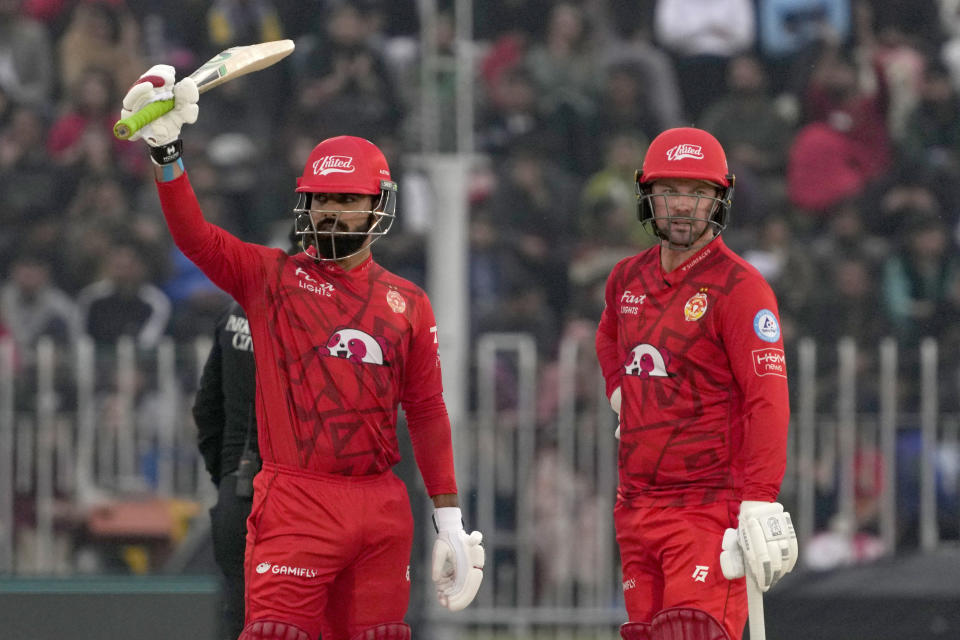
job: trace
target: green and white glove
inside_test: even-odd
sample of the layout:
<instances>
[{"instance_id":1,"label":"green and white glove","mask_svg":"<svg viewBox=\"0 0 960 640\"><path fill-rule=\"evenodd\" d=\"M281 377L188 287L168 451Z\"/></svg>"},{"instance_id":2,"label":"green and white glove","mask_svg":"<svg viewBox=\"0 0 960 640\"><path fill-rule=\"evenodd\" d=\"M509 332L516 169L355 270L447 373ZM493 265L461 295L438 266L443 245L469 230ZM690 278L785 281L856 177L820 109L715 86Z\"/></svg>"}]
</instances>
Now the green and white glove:
<instances>
[{"instance_id":1,"label":"green and white glove","mask_svg":"<svg viewBox=\"0 0 960 640\"><path fill-rule=\"evenodd\" d=\"M124 119L154 101L173 99L175 108L141 128L130 136L129 140L143 139L153 148L165 147L178 141L183 124L191 124L197 121L199 92L193 79L188 76L175 83L175 69L169 65L154 65L138 79L124 97L121 114Z\"/></svg>"}]
</instances>

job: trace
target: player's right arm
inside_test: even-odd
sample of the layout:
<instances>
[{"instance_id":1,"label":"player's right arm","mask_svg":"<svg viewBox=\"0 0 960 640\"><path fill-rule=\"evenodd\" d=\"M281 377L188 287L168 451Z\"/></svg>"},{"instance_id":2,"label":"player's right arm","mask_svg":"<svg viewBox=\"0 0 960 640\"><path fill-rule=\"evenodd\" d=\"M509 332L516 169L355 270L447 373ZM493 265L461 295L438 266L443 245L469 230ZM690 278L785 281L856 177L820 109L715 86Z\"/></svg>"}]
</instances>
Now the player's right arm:
<instances>
[{"instance_id":1,"label":"player's right arm","mask_svg":"<svg viewBox=\"0 0 960 640\"><path fill-rule=\"evenodd\" d=\"M607 280L605 292L605 306L596 332L595 345L597 355L606 384L606 392L613 408L620 415L620 388L623 369L618 347L619 320L617 314L616 300L618 296L617 285L620 266L616 265Z\"/></svg>"},{"instance_id":2,"label":"player's right arm","mask_svg":"<svg viewBox=\"0 0 960 640\"><path fill-rule=\"evenodd\" d=\"M170 65L155 65L140 77L124 97L121 115L125 117L156 101L173 98L175 102L173 109L135 132L128 140L144 139L149 146L151 158L154 164L159 196L168 227L177 247L216 284L243 304L246 291L262 291L263 270L246 268L261 262L257 254L267 248L242 242L224 230L206 221L188 179L180 155L182 147L180 132L183 125L197 120L199 95L194 80L188 76L175 83L175 71Z\"/></svg>"}]
</instances>

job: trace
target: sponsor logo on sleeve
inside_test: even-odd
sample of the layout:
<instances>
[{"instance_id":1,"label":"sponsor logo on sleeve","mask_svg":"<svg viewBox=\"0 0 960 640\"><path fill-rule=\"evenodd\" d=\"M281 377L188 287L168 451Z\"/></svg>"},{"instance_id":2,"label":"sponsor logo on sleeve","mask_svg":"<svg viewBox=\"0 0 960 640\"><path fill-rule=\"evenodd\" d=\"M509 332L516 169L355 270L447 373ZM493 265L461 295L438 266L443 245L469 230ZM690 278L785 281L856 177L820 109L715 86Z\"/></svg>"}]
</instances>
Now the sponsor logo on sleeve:
<instances>
[{"instance_id":1,"label":"sponsor logo on sleeve","mask_svg":"<svg viewBox=\"0 0 960 640\"><path fill-rule=\"evenodd\" d=\"M767 309L762 309L754 316L754 329L756 334L761 340L772 343L780 340L781 332L779 324L775 314L771 311Z\"/></svg>"},{"instance_id":2,"label":"sponsor logo on sleeve","mask_svg":"<svg viewBox=\"0 0 960 640\"><path fill-rule=\"evenodd\" d=\"M756 375L760 376L775 375L786 378L786 368L785 355L783 349L772 348L752 350L752 357Z\"/></svg>"}]
</instances>

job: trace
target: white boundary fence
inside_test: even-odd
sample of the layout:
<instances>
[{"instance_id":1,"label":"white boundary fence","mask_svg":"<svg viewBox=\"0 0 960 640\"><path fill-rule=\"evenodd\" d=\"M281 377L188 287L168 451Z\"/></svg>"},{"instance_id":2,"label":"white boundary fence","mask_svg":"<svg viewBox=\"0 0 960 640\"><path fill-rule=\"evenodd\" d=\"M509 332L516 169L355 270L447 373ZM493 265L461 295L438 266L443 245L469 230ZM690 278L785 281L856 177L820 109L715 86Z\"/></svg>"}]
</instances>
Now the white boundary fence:
<instances>
[{"instance_id":1,"label":"white boundary fence","mask_svg":"<svg viewBox=\"0 0 960 640\"><path fill-rule=\"evenodd\" d=\"M616 483L615 417L606 400L590 334L563 340L556 361L545 361L528 334L490 334L479 337L474 355L476 395L470 420L457 433L456 450L462 502L470 524L484 532L489 569L476 603L454 615L428 606L427 618L451 637L490 637L494 634L557 638L616 638L616 626L625 619L612 517ZM177 345L168 340L152 353L140 352L127 340L103 352L87 341L66 352L43 340L33 354L15 354L9 342L0 343L0 574L29 575L70 574L79 571L71 529L77 512L104 499L151 496L211 503L212 490L196 448L196 433L189 410L209 341ZM824 346L803 338L790 356L793 403L788 466L781 499L795 516L803 559L827 530L842 549L857 549L865 532L881 553L894 553L904 545L930 551L955 542L960 521L956 506L960 469L958 405L956 366L931 338L910 351L889 340L860 350L851 340Z\"/></svg>"}]
</instances>

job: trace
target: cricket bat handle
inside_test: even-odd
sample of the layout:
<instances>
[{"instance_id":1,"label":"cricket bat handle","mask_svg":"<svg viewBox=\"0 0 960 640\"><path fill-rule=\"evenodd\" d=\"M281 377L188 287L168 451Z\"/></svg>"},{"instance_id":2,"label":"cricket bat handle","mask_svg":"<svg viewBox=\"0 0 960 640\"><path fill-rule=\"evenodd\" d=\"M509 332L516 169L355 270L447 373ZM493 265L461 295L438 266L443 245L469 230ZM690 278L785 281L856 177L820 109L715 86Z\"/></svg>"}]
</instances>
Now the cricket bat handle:
<instances>
[{"instance_id":1,"label":"cricket bat handle","mask_svg":"<svg viewBox=\"0 0 960 640\"><path fill-rule=\"evenodd\" d=\"M746 582L748 605L749 633L750 640L766 640L764 615L763 594L756 582L755 578L747 571Z\"/></svg>"},{"instance_id":2,"label":"cricket bat handle","mask_svg":"<svg viewBox=\"0 0 960 640\"><path fill-rule=\"evenodd\" d=\"M116 138L123 140L127 140L136 132L146 125L160 117L174 108L174 99L166 99L149 103L141 109L127 117L119 120L114 126L113 131Z\"/></svg>"}]
</instances>

